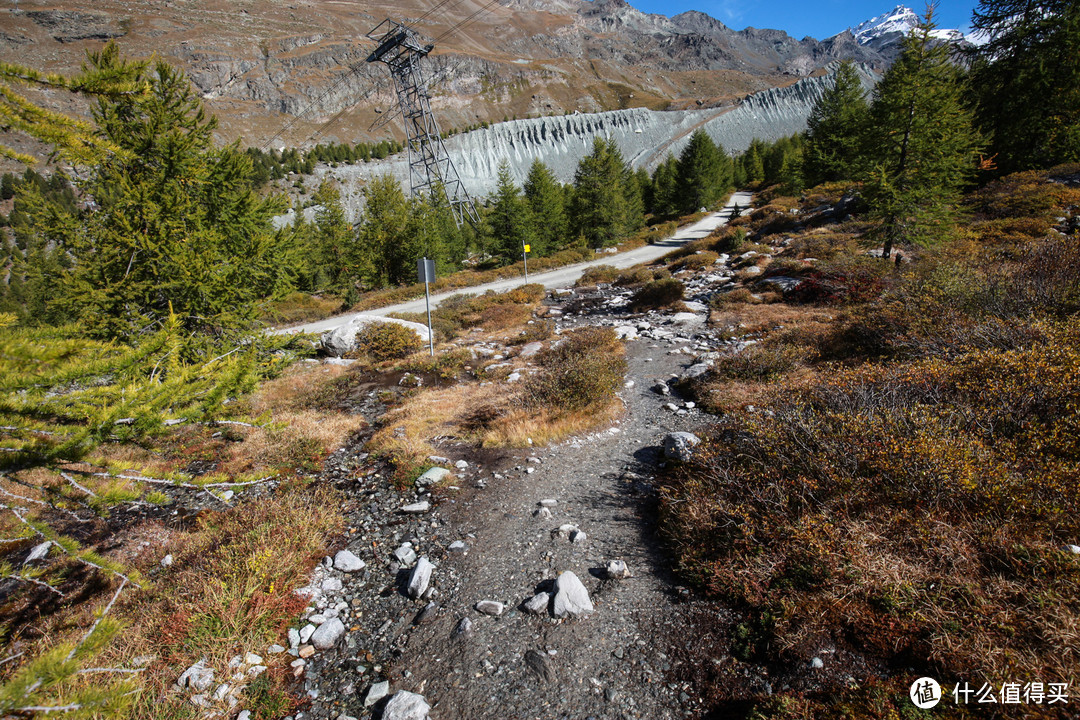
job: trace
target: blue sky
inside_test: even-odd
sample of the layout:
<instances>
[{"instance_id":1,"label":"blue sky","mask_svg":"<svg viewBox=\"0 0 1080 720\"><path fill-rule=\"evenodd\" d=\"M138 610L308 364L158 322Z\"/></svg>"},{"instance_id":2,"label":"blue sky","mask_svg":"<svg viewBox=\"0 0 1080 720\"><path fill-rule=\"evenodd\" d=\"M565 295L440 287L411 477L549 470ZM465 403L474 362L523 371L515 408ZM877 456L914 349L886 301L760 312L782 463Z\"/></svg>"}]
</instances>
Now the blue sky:
<instances>
[{"instance_id":1,"label":"blue sky","mask_svg":"<svg viewBox=\"0 0 1080 720\"><path fill-rule=\"evenodd\" d=\"M860 2L853 0L627 0L632 6L644 12L657 13L671 16L687 10L698 10L709 14L737 31L749 26L784 30L797 39L809 35L820 40L840 32L863 21L890 11L898 4L905 4L921 15L925 9L925 2L904 2L900 0L875 0L871 2ZM972 10L978 0L940 0L935 14L938 27L965 30L969 24Z\"/></svg>"}]
</instances>

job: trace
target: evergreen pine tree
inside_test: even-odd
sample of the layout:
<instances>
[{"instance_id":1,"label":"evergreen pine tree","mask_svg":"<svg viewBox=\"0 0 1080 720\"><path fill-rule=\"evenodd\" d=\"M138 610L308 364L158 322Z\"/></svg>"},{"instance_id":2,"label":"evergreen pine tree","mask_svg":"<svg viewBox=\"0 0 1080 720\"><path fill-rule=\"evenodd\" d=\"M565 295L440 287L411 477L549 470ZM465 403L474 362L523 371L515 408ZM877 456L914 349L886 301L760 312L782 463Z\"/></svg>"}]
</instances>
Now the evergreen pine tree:
<instances>
[{"instance_id":1,"label":"evergreen pine tree","mask_svg":"<svg viewBox=\"0 0 1080 720\"><path fill-rule=\"evenodd\" d=\"M562 249L567 245L567 223L564 191L548 166L537 158L532 164L524 186L524 194L530 208L533 222L534 254L538 256L544 256Z\"/></svg>"},{"instance_id":2,"label":"evergreen pine tree","mask_svg":"<svg viewBox=\"0 0 1080 720\"><path fill-rule=\"evenodd\" d=\"M312 199L318 208L314 220L315 259L326 277L328 289L343 296L356 286L364 272L369 269L364 263L365 258L359 253L352 226L347 220L341 204L340 192L334 184L324 181L315 192Z\"/></svg>"},{"instance_id":3,"label":"evergreen pine tree","mask_svg":"<svg viewBox=\"0 0 1080 720\"><path fill-rule=\"evenodd\" d=\"M747 183L762 183L765 179L765 175L763 154L765 146L764 142L755 138L751 143L743 157L743 166L746 176Z\"/></svg>"},{"instance_id":4,"label":"evergreen pine tree","mask_svg":"<svg viewBox=\"0 0 1080 720\"><path fill-rule=\"evenodd\" d=\"M391 176L383 175L374 179L366 189L366 203L359 238L359 251L370 257L373 270L373 280L376 285L383 286L400 281L402 271L395 247L404 243L409 217L409 206L399 182Z\"/></svg>"},{"instance_id":5,"label":"evergreen pine tree","mask_svg":"<svg viewBox=\"0 0 1080 720\"><path fill-rule=\"evenodd\" d=\"M678 162L674 156L669 153L666 159L656 167L652 177L652 195L653 203L649 209L656 215L661 216L675 215L678 211L677 202Z\"/></svg>"},{"instance_id":6,"label":"evergreen pine tree","mask_svg":"<svg viewBox=\"0 0 1080 720\"><path fill-rule=\"evenodd\" d=\"M931 33L934 28L931 5L926 16L903 41L901 54L874 90L866 149L873 161L866 183L866 193L873 217L880 220L884 246L883 257L889 257L893 244L901 240L926 243L946 238L955 218L955 204L961 188L973 175L976 165L975 158L980 142L972 123L972 115L963 102L965 87L960 71L950 60L948 46L935 42Z\"/></svg>"},{"instance_id":7,"label":"evergreen pine tree","mask_svg":"<svg viewBox=\"0 0 1080 720\"><path fill-rule=\"evenodd\" d=\"M977 124L990 139L997 166L1003 173L1080 161L1080 5L1074 0L980 0L973 17L972 27L988 36L988 42L973 49L973 85L978 101Z\"/></svg>"},{"instance_id":8,"label":"evergreen pine tree","mask_svg":"<svg viewBox=\"0 0 1080 720\"><path fill-rule=\"evenodd\" d=\"M811 187L827 181L848 180L856 178L856 165L860 156L860 142L866 127L869 109L860 77L852 61L844 60L833 74L834 82L815 103L807 120L806 144L803 162L803 173L806 184Z\"/></svg>"}]
</instances>

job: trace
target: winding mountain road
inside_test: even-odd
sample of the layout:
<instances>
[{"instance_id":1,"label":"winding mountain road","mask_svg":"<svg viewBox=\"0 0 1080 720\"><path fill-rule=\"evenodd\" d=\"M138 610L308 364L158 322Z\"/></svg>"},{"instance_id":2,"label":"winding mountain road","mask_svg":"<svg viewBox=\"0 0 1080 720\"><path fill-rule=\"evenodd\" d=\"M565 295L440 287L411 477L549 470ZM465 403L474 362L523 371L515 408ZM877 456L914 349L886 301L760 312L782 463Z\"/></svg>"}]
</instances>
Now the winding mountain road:
<instances>
[{"instance_id":1,"label":"winding mountain road","mask_svg":"<svg viewBox=\"0 0 1080 720\"><path fill-rule=\"evenodd\" d=\"M564 287L572 285L586 269L600 265L608 265L621 269L627 268L637 264L654 260L691 241L705 237L719 227L726 225L735 205L744 210L751 206L752 193L739 191L733 194L723 209L678 230L670 237L650 245L621 253L601 256L594 260L540 273L530 274L529 282L542 284L547 288ZM273 330L273 334L300 333L321 333L342 326L358 315L387 315L393 313L424 312L425 308L424 297L414 300L357 313L350 313L307 324ZM436 307L447 298L460 294L481 294L491 290L498 292L509 290L524 283L524 276L492 282L467 288L461 288L431 296L432 307Z\"/></svg>"}]
</instances>

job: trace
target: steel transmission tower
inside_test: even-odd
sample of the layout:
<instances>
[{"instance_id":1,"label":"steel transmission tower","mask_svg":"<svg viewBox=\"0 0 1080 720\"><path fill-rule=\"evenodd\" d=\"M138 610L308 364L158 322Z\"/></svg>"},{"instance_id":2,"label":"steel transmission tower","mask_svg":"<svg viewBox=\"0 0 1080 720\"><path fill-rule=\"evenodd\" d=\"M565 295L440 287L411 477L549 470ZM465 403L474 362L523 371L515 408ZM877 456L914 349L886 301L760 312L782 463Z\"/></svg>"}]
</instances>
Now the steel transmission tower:
<instances>
[{"instance_id":1,"label":"steel transmission tower","mask_svg":"<svg viewBox=\"0 0 1080 720\"><path fill-rule=\"evenodd\" d=\"M422 74L422 61L435 47L413 29L401 23L387 19L366 35L378 45L366 60L370 62L383 62L387 64L394 82L400 108L406 131L411 192L414 196L423 193L434 193L441 187L451 207L455 220L459 226L465 220L475 223L479 222L478 214L445 148L438 125L430 108L429 89Z\"/></svg>"}]
</instances>

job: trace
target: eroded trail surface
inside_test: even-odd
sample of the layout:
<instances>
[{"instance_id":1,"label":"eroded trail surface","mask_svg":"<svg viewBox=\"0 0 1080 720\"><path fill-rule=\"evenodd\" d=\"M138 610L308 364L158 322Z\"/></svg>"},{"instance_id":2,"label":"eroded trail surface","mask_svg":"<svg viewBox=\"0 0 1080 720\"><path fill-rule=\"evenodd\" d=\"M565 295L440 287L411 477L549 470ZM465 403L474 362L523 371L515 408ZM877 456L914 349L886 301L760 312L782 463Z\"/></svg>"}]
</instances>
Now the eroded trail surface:
<instances>
[{"instance_id":1,"label":"eroded trail surface","mask_svg":"<svg viewBox=\"0 0 1080 720\"><path fill-rule=\"evenodd\" d=\"M345 491L349 531L347 549L367 565L346 573L328 558L312 578L310 625L291 637L294 667L311 701L294 719L424 718L387 707L388 697L405 690L423 696L434 720L538 718L677 718L702 716L709 702L694 693L694 680L710 662L708 638L695 633L693 615L701 610L672 572L673 561L658 535L657 497L651 480L666 458L662 445L669 432L699 432L711 419L667 385L673 378L691 375L742 343L706 325L707 299L732 277L725 258L689 282L685 310L631 315L626 308L631 290L615 288L555 293L560 330L590 325L612 326L626 341L628 369L622 391L623 411L615 421L553 446L493 452L445 440L433 461L454 473L442 482L400 493L388 487L382 466L372 465L360 446L341 451L331 459L326 473ZM556 579L573 572L588 593L592 611L557 618ZM342 636L311 652L311 631L332 619L341 620ZM378 387L360 389L357 410L375 416ZM614 577L607 567L613 561L625 562L630 577ZM417 580L417 566L434 565L427 583Z\"/></svg>"}]
</instances>

